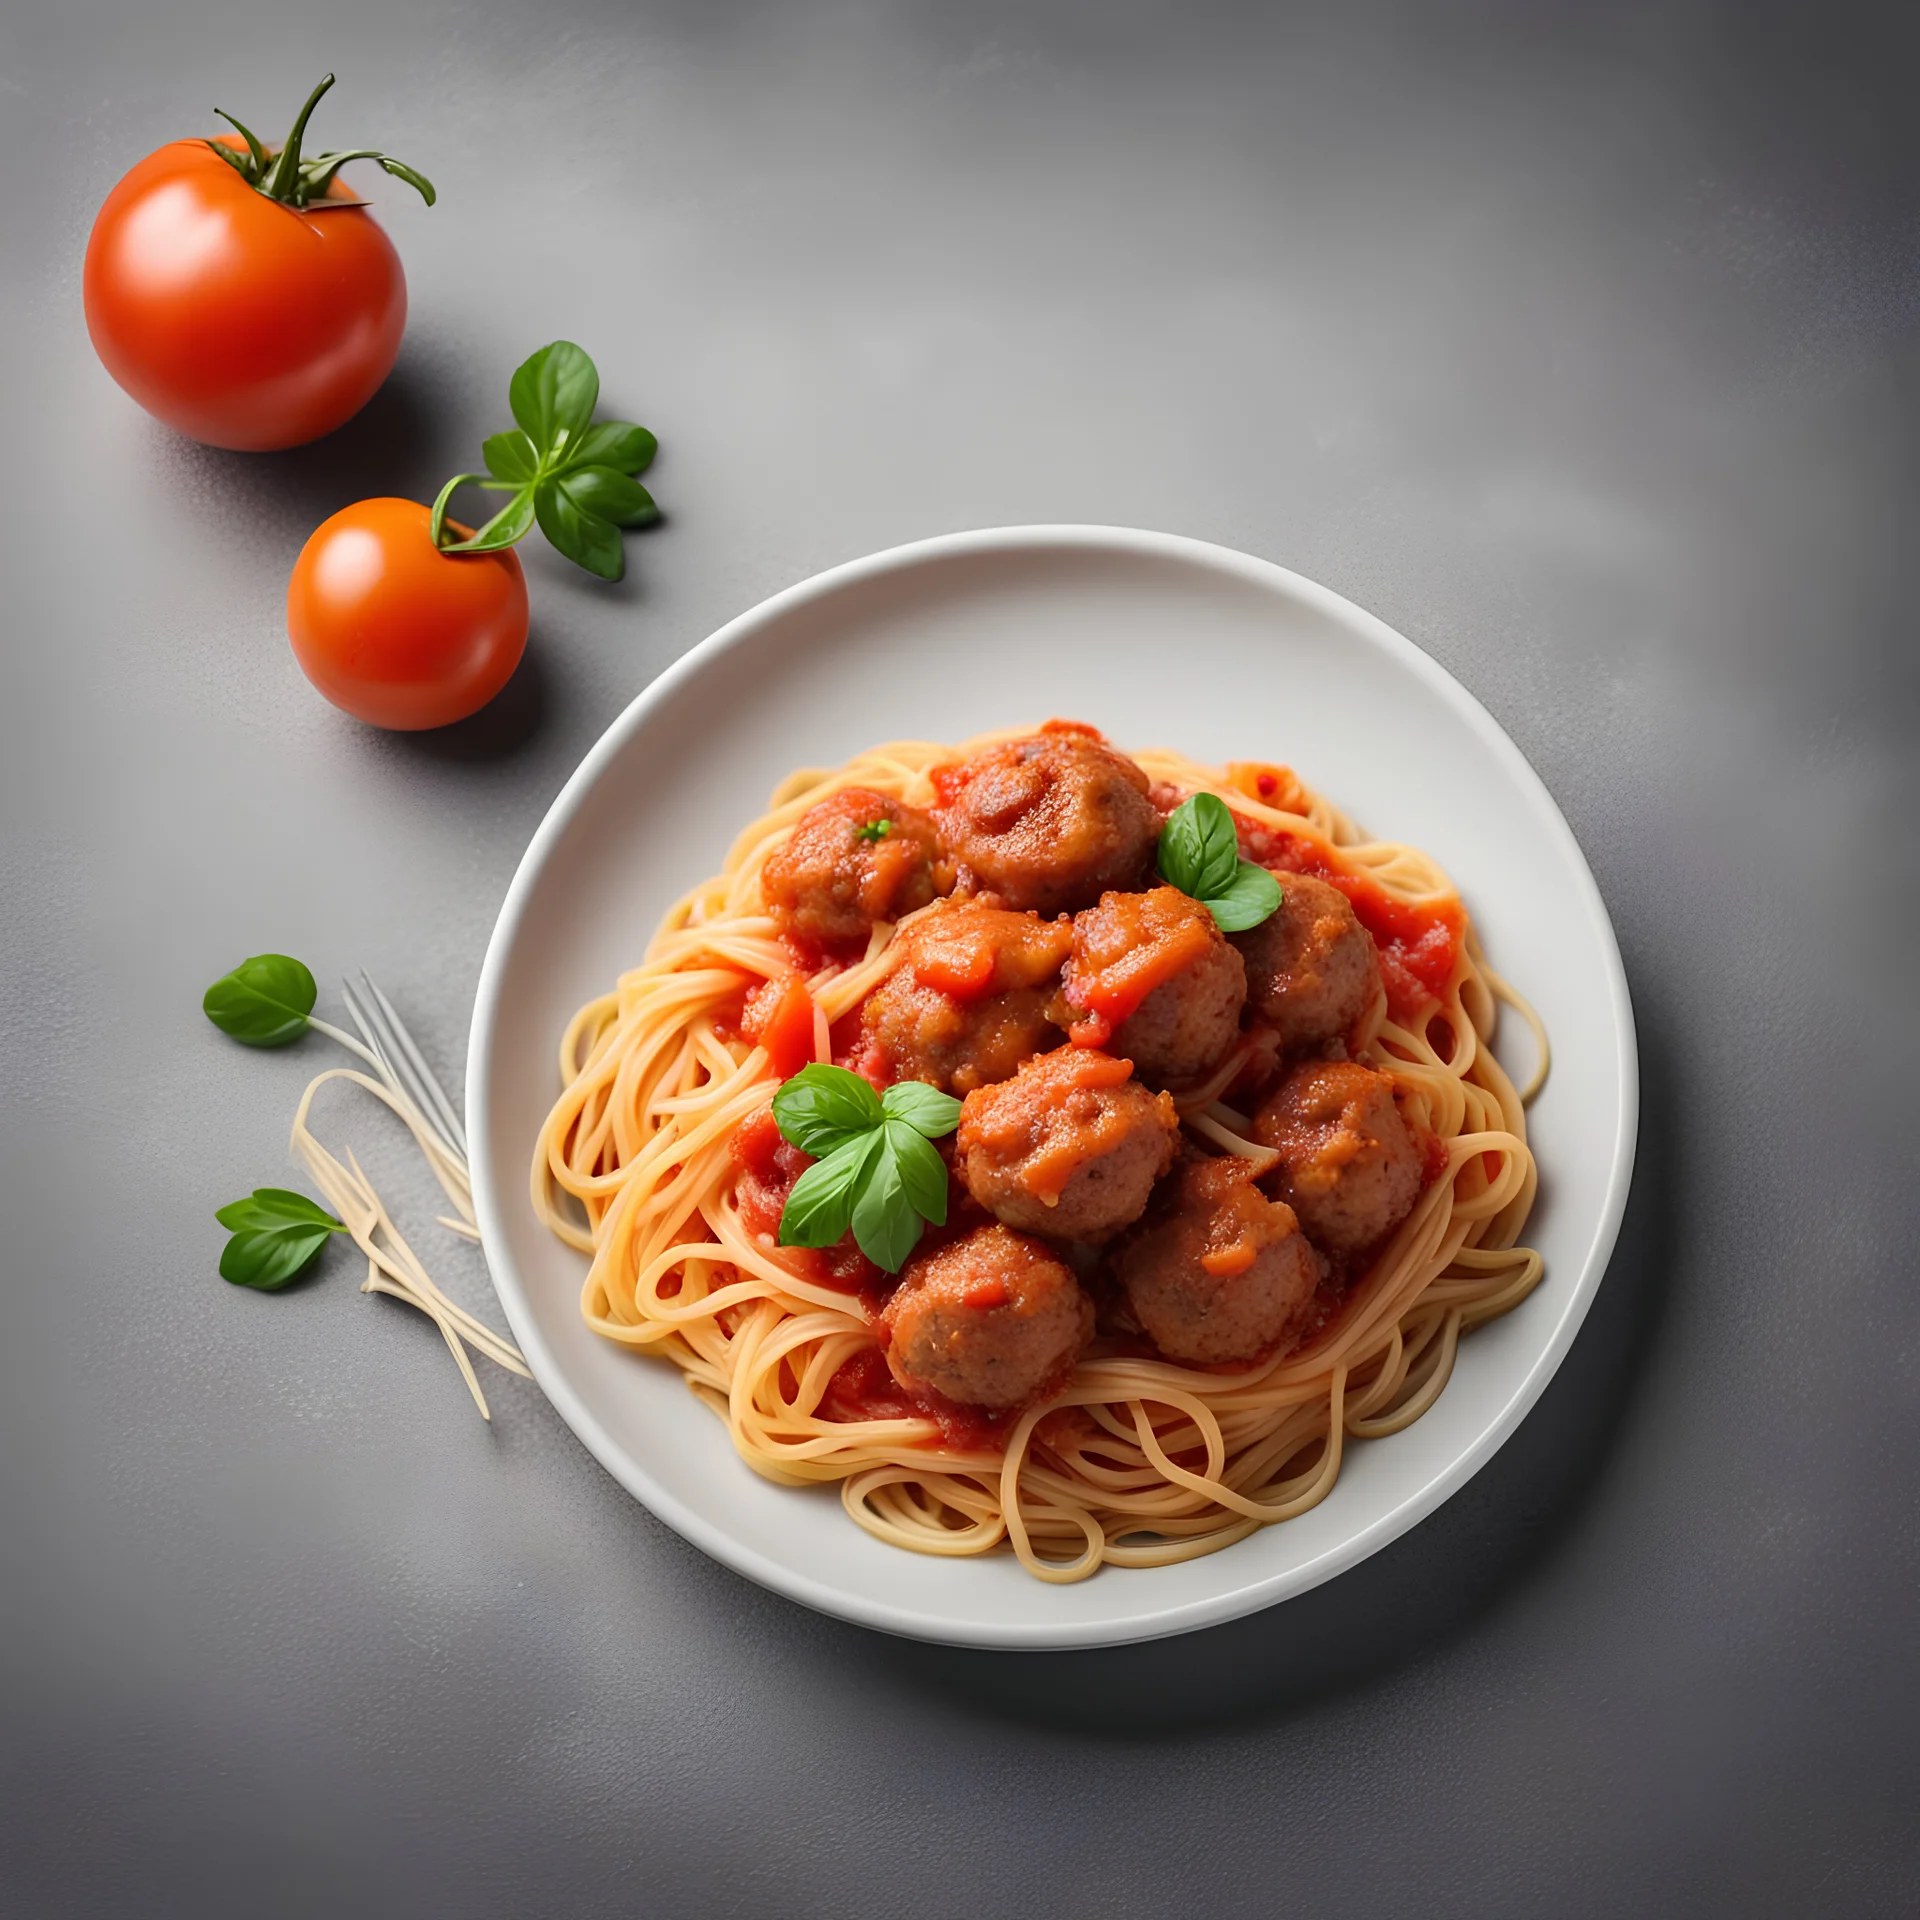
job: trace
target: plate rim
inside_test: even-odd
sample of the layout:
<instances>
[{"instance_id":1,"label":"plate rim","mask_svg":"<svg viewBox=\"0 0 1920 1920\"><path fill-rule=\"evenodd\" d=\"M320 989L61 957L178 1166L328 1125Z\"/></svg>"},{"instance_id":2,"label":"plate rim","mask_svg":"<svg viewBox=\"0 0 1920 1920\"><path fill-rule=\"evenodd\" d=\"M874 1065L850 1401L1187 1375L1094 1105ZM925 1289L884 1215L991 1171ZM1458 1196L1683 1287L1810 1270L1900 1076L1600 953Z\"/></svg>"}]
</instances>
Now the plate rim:
<instances>
[{"instance_id":1,"label":"plate rim","mask_svg":"<svg viewBox=\"0 0 1920 1920\"><path fill-rule=\"evenodd\" d=\"M900 1637L984 1649L1038 1651L1098 1648L1173 1636L1257 1612L1323 1584L1409 1531L1480 1471L1513 1434L1558 1370L1586 1318L1615 1248L1631 1184L1638 1139L1640 1062L1630 993L1614 927L1584 852L1541 776L1482 702L1436 660L1379 617L1308 577L1268 560L1192 536L1098 524L1040 523L965 530L906 542L828 567L775 592L712 631L649 681L601 733L553 799L519 860L488 939L470 1023L464 1107L480 1242L495 1292L536 1383L575 1436L626 1491L683 1538L734 1572L823 1614ZM1619 1113L1601 1216L1560 1323L1526 1374L1471 1444L1389 1511L1301 1566L1134 1619L991 1624L916 1611L822 1584L732 1536L662 1487L615 1441L573 1388L542 1335L509 1246L491 1148L492 1047L507 958L547 861L601 775L653 712L712 662L769 623L844 588L926 563L1049 547L1112 551L1194 563L1295 596L1328 616L1356 626L1439 695L1539 804L1545 824L1569 862L1599 945L1615 1027Z\"/></svg>"}]
</instances>

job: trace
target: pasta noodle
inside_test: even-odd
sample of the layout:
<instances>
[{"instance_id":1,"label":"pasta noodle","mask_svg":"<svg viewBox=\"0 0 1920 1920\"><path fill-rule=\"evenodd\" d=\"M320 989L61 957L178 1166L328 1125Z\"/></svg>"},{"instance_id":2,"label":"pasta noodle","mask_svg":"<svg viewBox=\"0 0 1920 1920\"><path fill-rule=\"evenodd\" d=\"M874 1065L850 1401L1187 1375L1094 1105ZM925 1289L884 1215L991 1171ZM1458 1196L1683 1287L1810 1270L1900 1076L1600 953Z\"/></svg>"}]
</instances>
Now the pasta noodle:
<instances>
[{"instance_id":1,"label":"pasta noodle","mask_svg":"<svg viewBox=\"0 0 1920 1920\"><path fill-rule=\"evenodd\" d=\"M794 958L761 905L760 870L801 814L836 789L857 785L920 807L932 803L931 771L1017 734L1014 729L953 748L920 742L883 745L836 770L795 772L736 842L722 870L673 906L642 963L573 1017L558 1050L563 1091L541 1131L532 1168L533 1204L550 1229L590 1258L581 1309L600 1335L675 1363L754 1469L779 1483L838 1482L847 1513L877 1538L921 1553L966 1557L1007 1546L1042 1581L1076 1582L1104 1566L1153 1567L1204 1555L1315 1506L1335 1485L1347 1441L1395 1434L1420 1419L1447 1385L1460 1335L1518 1305L1542 1275L1539 1254L1517 1245L1537 1189L1522 1099L1489 1048L1499 1005L1514 1007L1540 1039L1536 1089L1546 1070L1545 1037L1529 1007L1486 965L1469 924L1438 1000L1405 1024L1377 1009L1357 1057L1395 1075L1402 1101L1444 1144L1444 1165L1375 1259L1302 1344L1239 1371L1180 1365L1097 1338L1062 1389L1012 1422L1000 1447L956 1447L931 1417L832 1418L825 1403L835 1374L878 1344L867 1305L821 1281L742 1220L732 1140L776 1091L768 1053L735 1032L743 990L791 974ZM1348 819L1286 775L1271 798L1169 751L1133 755L1154 783L1222 796L1243 819L1308 842L1400 903L1453 900L1447 876L1415 847L1363 839ZM863 960L813 973L817 1058L827 1059L828 1033L897 963L890 927L879 927ZM1215 1097L1183 1102L1185 1126L1212 1149L1267 1160L1241 1116Z\"/></svg>"}]
</instances>

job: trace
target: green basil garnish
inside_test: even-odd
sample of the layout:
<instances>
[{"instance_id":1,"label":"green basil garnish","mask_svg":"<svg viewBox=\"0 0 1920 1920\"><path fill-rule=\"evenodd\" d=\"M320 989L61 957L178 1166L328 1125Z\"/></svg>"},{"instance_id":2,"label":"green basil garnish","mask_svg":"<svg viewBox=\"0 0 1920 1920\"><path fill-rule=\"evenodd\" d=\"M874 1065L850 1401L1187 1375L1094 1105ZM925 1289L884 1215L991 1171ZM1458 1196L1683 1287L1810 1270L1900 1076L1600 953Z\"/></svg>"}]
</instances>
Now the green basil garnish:
<instances>
[{"instance_id":1,"label":"green basil garnish","mask_svg":"<svg viewBox=\"0 0 1920 1920\"><path fill-rule=\"evenodd\" d=\"M218 1210L215 1217L232 1234L219 1261L219 1273L230 1283L263 1291L278 1291L310 1267L332 1235L347 1231L345 1224L303 1195L286 1189L263 1188Z\"/></svg>"},{"instance_id":2,"label":"green basil garnish","mask_svg":"<svg viewBox=\"0 0 1920 1920\"><path fill-rule=\"evenodd\" d=\"M908 1122L891 1118L884 1129L885 1139L897 1173L901 1191L916 1213L933 1225L945 1224L949 1183L946 1165L929 1139Z\"/></svg>"},{"instance_id":3,"label":"green basil garnish","mask_svg":"<svg viewBox=\"0 0 1920 1920\"><path fill-rule=\"evenodd\" d=\"M1240 861L1237 832L1230 810L1215 796L1203 793L1192 796L1171 815L1162 831L1157 856L1160 871L1172 884L1196 899L1205 900L1221 895L1233 879Z\"/></svg>"},{"instance_id":4,"label":"green basil garnish","mask_svg":"<svg viewBox=\"0 0 1920 1920\"><path fill-rule=\"evenodd\" d=\"M909 1080L898 1083L887 1089L879 1104L887 1118L901 1120L929 1140L943 1137L956 1129L963 1104L956 1098L920 1081Z\"/></svg>"},{"instance_id":5,"label":"green basil garnish","mask_svg":"<svg viewBox=\"0 0 1920 1920\"><path fill-rule=\"evenodd\" d=\"M899 1273L922 1235L922 1219L908 1197L890 1127L878 1135L878 1147L854 1197L851 1222L856 1242L869 1260L886 1272Z\"/></svg>"},{"instance_id":6,"label":"green basil garnish","mask_svg":"<svg viewBox=\"0 0 1920 1920\"><path fill-rule=\"evenodd\" d=\"M288 955L264 954L249 958L207 988L202 1005L207 1017L226 1034L254 1047L271 1048L287 1045L304 1033L317 998L317 982L304 964Z\"/></svg>"},{"instance_id":7,"label":"green basil garnish","mask_svg":"<svg viewBox=\"0 0 1920 1920\"><path fill-rule=\"evenodd\" d=\"M785 1081L771 1102L775 1119L784 1140L817 1158L824 1158L852 1136L863 1135L883 1119L882 1101L868 1081L856 1073L816 1062L805 1066Z\"/></svg>"},{"instance_id":8,"label":"green basil garnish","mask_svg":"<svg viewBox=\"0 0 1920 1920\"><path fill-rule=\"evenodd\" d=\"M1230 809L1215 794L1195 793L1170 815L1160 837L1156 858L1159 873L1167 883L1207 906L1222 933L1245 931L1261 924L1280 906L1283 896L1280 884L1269 870L1239 857L1237 832Z\"/></svg>"},{"instance_id":9,"label":"green basil garnish","mask_svg":"<svg viewBox=\"0 0 1920 1920\"><path fill-rule=\"evenodd\" d=\"M1233 877L1220 893L1209 896L1205 902L1221 930L1230 933L1248 930L1262 924L1281 905L1284 890L1269 870L1252 863L1240 861Z\"/></svg>"},{"instance_id":10,"label":"green basil garnish","mask_svg":"<svg viewBox=\"0 0 1920 1920\"><path fill-rule=\"evenodd\" d=\"M778 1233L779 1244L816 1248L830 1247L843 1238L851 1222L855 1200L882 1138L877 1132L860 1132L845 1140L801 1175L784 1206Z\"/></svg>"},{"instance_id":11,"label":"green basil garnish","mask_svg":"<svg viewBox=\"0 0 1920 1920\"><path fill-rule=\"evenodd\" d=\"M814 1062L790 1078L774 1096L773 1113L783 1139L818 1158L794 1186L779 1220L779 1244L822 1249L836 1244L850 1229L864 1256L888 1273L899 1273L921 1237L925 1223L944 1224L947 1205L947 1168L931 1141L952 1132L959 1122L961 1101L920 1082L902 1082L878 1097L865 1078L841 1068Z\"/></svg>"},{"instance_id":12,"label":"green basil garnish","mask_svg":"<svg viewBox=\"0 0 1920 1920\"><path fill-rule=\"evenodd\" d=\"M456 475L441 491L432 510L431 533L436 546L451 554L492 552L513 546L536 523L559 552L599 577L616 582L625 573L621 531L651 524L661 516L655 502L635 478L653 459L658 444L649 430L629 422L591 423L600 390L597 371L588 355L572 342L556 341L531 356L511 377L508 402L518 427L486 438L481 449L487 471ZM452 540L446 533L447 507L456 489L469 484L513 497L467 540Z\"/></svg>"}]
</instances>

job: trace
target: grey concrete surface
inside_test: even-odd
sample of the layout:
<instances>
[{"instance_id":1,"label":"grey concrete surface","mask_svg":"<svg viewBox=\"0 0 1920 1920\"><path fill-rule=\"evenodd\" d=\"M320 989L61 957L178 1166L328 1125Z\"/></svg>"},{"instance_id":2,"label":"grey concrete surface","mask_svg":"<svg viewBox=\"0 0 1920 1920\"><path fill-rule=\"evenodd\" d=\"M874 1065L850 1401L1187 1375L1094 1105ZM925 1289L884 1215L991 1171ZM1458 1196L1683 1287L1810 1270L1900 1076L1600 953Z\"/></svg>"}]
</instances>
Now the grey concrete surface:
<instances>
[{"instance_id":1,"label":"grey concrete surface","mask_svg":"<svg viewBox=\"0 0 1920 1920\"><path fill-rule=\"evenodd\" d=\"M1910 1914L1919 1904L1915 951L1920 162L1911 13L1840 5L829 5L18 0L0 21L0 325L6 375L0 720L5 1787L0 1907L24 1914L1839 1914ZM918 535L1025 519L1106 521L1186 531L1281 560L1372 607L1455 671L1509 728L1566 809L1615 915L1642 1025L1646 1103L1640 1174L1614 1269L1562 1375L1498 1460L1430 1521L1362 1568L1278 1611L1179 1642L1074 1658L999 1658L899 1644L808 1615L709 1564L621 1494L532 1389L497 1381L485 1431L427 1324L356 1292L349 1262L281 1299L222 1285L213 1207L286 1171L284 1125L315 1053L244 1055L200 1018L203 983L261 947L375 972L455 1075L486 932L525 839L579 754L646 679L730 614L823 565ZM439 181L434 211L380 184L414 300L401 366L360 420L308 451L250 459L186 447L137 413L92 360L78 306L91 213L127 164L225 106L275 131L327 67L326 140L384 143ZM498 709L440 737L373 736L322 705L294 670L281 625L287 567L320 517L369 491L427 495L497 423L509 367L559 333L599 358L609 404L658 431L664 525L610 590L531 550L532 654Z\"/></svg>"}]
</instances>

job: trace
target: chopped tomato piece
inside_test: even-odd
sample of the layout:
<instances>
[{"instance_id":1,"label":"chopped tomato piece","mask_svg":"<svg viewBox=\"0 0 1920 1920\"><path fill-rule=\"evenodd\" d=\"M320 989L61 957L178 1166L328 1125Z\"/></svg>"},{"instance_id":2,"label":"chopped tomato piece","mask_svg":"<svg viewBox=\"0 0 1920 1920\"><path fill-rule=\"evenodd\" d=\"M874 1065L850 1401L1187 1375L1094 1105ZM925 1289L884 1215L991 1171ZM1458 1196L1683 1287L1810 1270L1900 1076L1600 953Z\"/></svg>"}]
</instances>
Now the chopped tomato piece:
<instances>
[{"instance_id":1,"label":"chopped tomato piece","mask_svg":"<svg viewBox=\"0 0 1920 1920\"><path fill-rule=\"evenodd\" d=\"M915 942L911 964L916 981L964 1002L984 995L992 983L996 966L996 948L988 928L970 919L953 926L933 924Z\"/></svg>"},{"instance_id":2,"label":"chopped tomato piece","mask_svg":"<svg viewBox=\"0 0 1920 1920\"><path fill-rule=\"evenodd\" d=\"M1208 1274L1217 1278L1230 1278L1246 1271L1253 1265L1259 1250L1250 1239L1242 1238L1223 1248L1211 1248L1201 1254L1201 1265Z\"/></svg>"},{"instance_id":3,"label":"chopped tomato piece","mask_svg":"<svg viewBox=\"0 0 1920 1920\"><path fill-rule=\"evenodd\" d=\"M776 1076L785 1081L815 1057L815 1008L803 978L796 973L772 980L748 994L741 1027L747 1038L766 1048Z\"/></svg>"}]
</instances>

